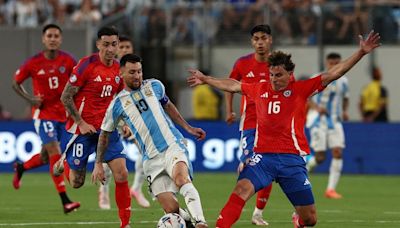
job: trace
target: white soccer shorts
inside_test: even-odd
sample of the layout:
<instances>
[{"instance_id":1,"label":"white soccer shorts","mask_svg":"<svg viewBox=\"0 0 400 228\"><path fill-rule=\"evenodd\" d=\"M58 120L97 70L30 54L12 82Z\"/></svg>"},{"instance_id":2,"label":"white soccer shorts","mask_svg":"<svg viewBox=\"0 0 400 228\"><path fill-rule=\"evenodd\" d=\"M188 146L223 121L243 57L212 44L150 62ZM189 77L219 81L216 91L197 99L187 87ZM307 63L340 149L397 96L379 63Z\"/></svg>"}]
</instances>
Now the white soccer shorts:
<instances>
[{"instance_id":1,"label":"white soccer shorts","mask_svg":"<svg viewBox=\"0 0 400 228\"><path fill-rule=\"evenodd\" d=\"M341 148L345 148L345 140L343 127L341 123L337 121L334 125L333 129L327 129L329 128L325 125L320 126L311 128L310 132L311 138L310 147L316 152L322 151L326 151L328 148L331 149L337 147Z\"/></svg>"}]
</instances>

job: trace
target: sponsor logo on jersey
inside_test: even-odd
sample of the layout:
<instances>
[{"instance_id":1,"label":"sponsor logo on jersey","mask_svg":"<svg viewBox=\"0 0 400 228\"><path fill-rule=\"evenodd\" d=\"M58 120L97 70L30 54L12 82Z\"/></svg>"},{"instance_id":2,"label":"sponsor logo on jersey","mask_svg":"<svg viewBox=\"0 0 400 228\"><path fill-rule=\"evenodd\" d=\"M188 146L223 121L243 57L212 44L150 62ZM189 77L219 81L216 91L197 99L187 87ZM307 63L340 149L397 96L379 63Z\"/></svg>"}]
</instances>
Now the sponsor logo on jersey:
<instances>
[{"instance_id":1,"label":"sponsor logo on jersey","mask_svg":"<svg viewBox=\"0 0 400 228\"><path fill-rule=\"evenodd\" d=\"M107 76L106 81L111 81L111 79L112 78L108 77Z\"/></svg>"},{"instance_id":2,"label":"sponsor logo on jersey","mask_svg":"<svg viewBox=\"0 0 400 228\"><path fill-rule=\"evenodd\" d=\"M93 80L96 82L102 82L101 76L99 75Z\"/></svg>"},{"instance_id":3,"label":"sponsor logo on jersey","mask_svg":"<svg viewBox=\"0 0 400 228\"><path fill-rule=\"evenodd\" d=\"M306 178L306 179L303 185L311 185L310 181Z\"/></svg>"},{"instance_id":4,"label":"sponsor logo on jersey","mask_svg":"<svg viewBox=\"0 0 400 228\"><path fill-rule=\"evenodd\" d=\"M274 99L280 97L277 95L273 95L273 97Z\"/></svg>"},{"instance_id":5,"label":"sponsor logo on jersey","mask_svg":"<svg viewBox=\"0 0 400 228\"><path fill-rule=\"evenodd\" d=\"M60 74L61 73L65 73L66 68L64 66L60 66L59 69Z\"/></svg>"},{"instance_id":6,"label":"sponsor logo on jersey","mask_svg":"<svg viewBox=\"0 0 400 228\"><path fill-rule=\"evenodd\" d=\"M75 74L71 75L71 76L69 80L72 84L73 83L77 81L77 78Z\"/></svg>"},{"instance_id":7,"label":"sponsor logo on jersey","mask_svg":"<svg viewBox=\"0 0 400 228\"><path fill-rule=\"evenodd\" d=\"M287 97L291 96L292 91L291 90L287 90L283 92L283 94L286 98Z\"/></svg>"},{"instance_id":8,"label":"sponsor logo on jersey","mask_svg":"<svg viewBox=\"0 0 400 228\"><path fill-rule=\"evenodd\" d=\"M56 70L53 69L49 70L49 73L54 73L55 71Z\"/></svg>"},{"instance_id":9,"label":"sponsor logo on jersey","mask_svg":"<svg viewBox=\"0 0 400 228\"><path fill-rule=\"evenodd\" d=\"M268 98L268 92L266 92L259 97L263 98Z\"/></svg>"},{"instance_id":10,"label":"sponsor logo on jersey","mask_svg":"<svg viewBox=\"0 0 400 228\"><path fill-rule=\"evenodd\" d=\"M251 77L255 77L253 72L251 70L246 76L246 77L251 78Z\"/></svg>"},{"instance_id":11,"label":"sponsor logo on jersey","mask_svg":"<svg viewBox=\"0 0 400 228\"><path fill-rule=\"evenodd\" d=\"M120 77L117 75L115 78L115 81L118 85L120 82Z\"/></svg>"},{"instance_id":12,"label":"sponsor logo on jersey","mask_svg":"<svg viewBox=\"0 0 400 228\"><path fill-rule=\"evenodd\" d=\"M37 74L38 75L44 75L45 73L46 72L42 69L40 69Z\"/></svg>"},{"instance_id":13,"label":"sponsor logo on jersey","mask_svg":"<svg viewBox=\"0 0 400 228\"><path fill-rule=\"evenodd\" d=\"M261 72L259 75L261 76L259 77L265 77L266 75L266 73L265 72Z\"/></svg>"}]
</instances>

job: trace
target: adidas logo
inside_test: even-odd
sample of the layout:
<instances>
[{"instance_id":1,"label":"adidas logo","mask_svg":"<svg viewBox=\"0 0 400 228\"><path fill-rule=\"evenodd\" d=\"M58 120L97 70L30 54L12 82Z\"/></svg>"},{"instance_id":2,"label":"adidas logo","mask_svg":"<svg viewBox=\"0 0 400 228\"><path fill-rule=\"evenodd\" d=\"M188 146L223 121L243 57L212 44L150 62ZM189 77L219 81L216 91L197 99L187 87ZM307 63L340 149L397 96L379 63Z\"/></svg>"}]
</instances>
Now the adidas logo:
<instances>
[{"instance_id":1,"label":"adidas logo","mask_svg":"<svg viewBox=\"0 0 400 228\"><path fill-rule=\"evenodd\" d=\"M251 71L245 76L249 78L250 77L255 77L253 72Z\"/></svg>"},{"instance_id":2,"label":"adidas logo","mask_svg":"<svg viewBox=\"0 0 400 228\"><path fill-rule=\"evenodd\" d=\"M268 92L266 92L259 97L263 98L268 98Z\"/></svg>"},{"instance_id":3,"label":"adidas logo","mask_svg":"<svg viewBox=\"0 0 400 228\"><path fill-rule=\"evenodd\" d=\"M308 179L306 179L303 185L311 185L311 184Z\"/></svg>"},{"instance_id":4,"label":"adidas logo","mask_svg":"<svg viewBox=\"0 0 400 228\"><path fill-rule=\"evenodd\" d=\"M38 71L37 75L44 75L45 73L46 72L42 69Z\"/></svg>"},{"instance_id":5,"label":"adidas logo","mask_svg":"<svg viewBox=\"0 0 400 228\"><path fill-rule=\"evenodd\" d=\"M94 80L96 82L102 82L102 80L99 74Z\"/></svg>"}]
</instances>

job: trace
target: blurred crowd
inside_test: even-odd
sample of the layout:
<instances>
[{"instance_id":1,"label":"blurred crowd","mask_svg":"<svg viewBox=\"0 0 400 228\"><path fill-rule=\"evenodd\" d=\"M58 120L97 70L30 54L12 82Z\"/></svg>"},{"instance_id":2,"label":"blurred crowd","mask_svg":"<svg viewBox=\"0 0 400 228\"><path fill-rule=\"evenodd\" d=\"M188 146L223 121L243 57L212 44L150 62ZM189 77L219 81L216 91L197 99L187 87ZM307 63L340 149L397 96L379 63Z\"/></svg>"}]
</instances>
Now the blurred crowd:
<instances>
[{"instance_id":1,"label":"blurred crowd","mask_svg":"<svg viewBox=\"0 0 400 228\"><path fill-rule=\"evenodd\" d=\"M147 45L162 45L168 42L180 44L199 44L212 42L223 43L230 42L234 43L247 38L249 28L256 24L267 23L271 25L277 41L282 44L303 44L314 45L320 40L326 44L340 44L353 43L358 34L365 34L374 25L382 35L383 41L387 42L398 43L400 39L400 0L394 0L0 0L0 25L5 25L21 27L36 27L49 22L54 22L66 27L80 25L96 25L109 16L118 13L137 15L134 24L140 26L140 35Z\"/></svg>"}]
</instances>

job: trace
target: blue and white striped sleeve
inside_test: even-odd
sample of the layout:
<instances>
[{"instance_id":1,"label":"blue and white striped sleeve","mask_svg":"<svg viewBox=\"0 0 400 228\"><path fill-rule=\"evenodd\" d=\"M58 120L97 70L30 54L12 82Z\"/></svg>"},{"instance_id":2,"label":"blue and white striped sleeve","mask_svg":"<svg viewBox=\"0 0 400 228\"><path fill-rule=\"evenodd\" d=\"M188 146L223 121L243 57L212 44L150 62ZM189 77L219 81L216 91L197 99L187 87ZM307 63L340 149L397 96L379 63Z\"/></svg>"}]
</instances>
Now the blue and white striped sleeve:
<instances>
[{"instance_id":1,"label":"blue and white striped sleeve","mask_svg":"<svg viewBox=\"0 0 400 228\"><path fill-rule=\"evenodd\" d=\"M161 104L161 105L165 105L169 100L168 96L166 95L165 88L161 81L157 80L152 80L151 84L157 98Z\"/></svg>"},{"instance_id":2,"label":"blue and white striped sleeve","mask_svg":"<svg viewBox=\"0 0 400 228\"><path fill-rule=\"evenodd\" d=\"M117 96L110 104L107 110L101 126L101 129L104 131L111 132L115 130L118 124L121 114L120 109L121 111L121 103L119 98Z\"/></svg>"}]
</instances>

